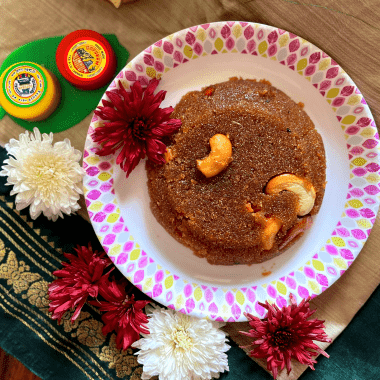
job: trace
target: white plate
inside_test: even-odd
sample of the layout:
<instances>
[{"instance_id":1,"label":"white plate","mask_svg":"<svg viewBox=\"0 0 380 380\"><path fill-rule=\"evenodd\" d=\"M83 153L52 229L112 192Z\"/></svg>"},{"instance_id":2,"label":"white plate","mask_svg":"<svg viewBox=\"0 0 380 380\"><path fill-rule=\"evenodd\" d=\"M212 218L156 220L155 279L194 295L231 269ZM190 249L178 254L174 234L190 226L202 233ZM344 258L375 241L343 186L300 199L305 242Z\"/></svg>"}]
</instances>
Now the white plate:
<instances>
[{"instance_id":1,"label":"white plate","mask_svg":"<svg viewBox=\"0 0 380 380\"><path fill-rule=\"evenodd\" d=\"M378 169L377 131L371 114L363 98L353 82L331 58L310 43L290 33L271 27L259 24L232 22L221 22L190 28L171 35L146 49L128 64L117 77L128 87L137 79L145 83L153 76L162 77L158 89L166 90L167 94L162 106L175 106L185 93L234 77L266 79L297 102L301 102L323 139L327 161L327 186L321 209L313 219L313 226L298 242L280 256L261 264L230 266L217 266L209 264L172 238L155 219L150 210L144 163L140 163L127 179L112 157L102 158L97 156L90 135L99 122L97 116L93 119L86 142L84 164L87 174L84 182L89 213L96 233L114 263L129 280L158 302L185 313L217 320L234 321L245 320L244 311L263 317L264 310L257 302L275 302L280 306L288 303L289 293L293 293L298 299L319 294L336 280L351 264L367 238L378 208L377 186L379 181L375 174ZM114 80L110 89L118 84Z\"/></svg>"}]
</instances>

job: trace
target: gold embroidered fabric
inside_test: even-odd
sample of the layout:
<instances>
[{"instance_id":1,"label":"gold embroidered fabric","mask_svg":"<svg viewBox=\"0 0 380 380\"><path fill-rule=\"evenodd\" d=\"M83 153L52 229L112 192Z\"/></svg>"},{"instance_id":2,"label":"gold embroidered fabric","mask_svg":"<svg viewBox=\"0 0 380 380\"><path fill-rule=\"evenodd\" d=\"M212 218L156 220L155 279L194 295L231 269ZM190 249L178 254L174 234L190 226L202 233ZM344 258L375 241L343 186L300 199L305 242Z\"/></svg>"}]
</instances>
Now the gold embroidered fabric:
<instances>
[{"instance_id":1,"label":"gold embroidered fabric","mask_svg":"<svg viewBox=\"0 0 380 380\"><path fill-rule=\"evenodd\" d=\"M49 317L48 285L53 279L52 272L59 268L63 255L57 249L57 243L62 243L53 232L45 229L45 225L29 220L27 214L16 210L10 197L1 194L0 200L0 331L13 331L15 339L25 338L26 346L32 342L30 355L36 355L40 351L45 353L47 363L54 357L63 357L50 364L55 373L62 373L62 379L66 379L78 370L88 379L131 379L136 380L141 378L142 370L132 349L121 351L116 348L115 333L105 337L102 333L103 324L98 311L87 304L74 324L70 320L72 313L66 312L60 325ZM82 226L88 224L78 216L76 222ZM89 224L88 236L94 236ZM74 237L73 242L66 243L66 247L77 242ZM46 355L46 347L50 350L55 351Z\"/></svg>"}]
</instances>

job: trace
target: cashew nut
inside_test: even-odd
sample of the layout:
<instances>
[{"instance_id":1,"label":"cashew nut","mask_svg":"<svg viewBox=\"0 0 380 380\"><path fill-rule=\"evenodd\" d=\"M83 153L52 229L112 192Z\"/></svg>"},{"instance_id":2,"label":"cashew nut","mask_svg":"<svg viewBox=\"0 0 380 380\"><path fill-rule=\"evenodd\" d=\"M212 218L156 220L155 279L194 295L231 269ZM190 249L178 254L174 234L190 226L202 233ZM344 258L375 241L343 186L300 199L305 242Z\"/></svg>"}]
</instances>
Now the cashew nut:
<instances>
[{"instance_id":1,"label":"cashew nut","mask_svg":"<svg viewBox=\"0 0 380 380\"><path fill-rule=\"evenodd\" d=\"M269 250L274 246L275 238L282 225L282 221L275 217L271 217L267 218L260 212L252 214L255 218L263 227L263 231L261 236L261 240L262 244L264 250Z\"/></svg>"},{"instance_id":2,"label":"cashew nut","mask_svg":"<svg viewBox=\"0 0 380 380\"><path fill-rule=\"evenodd\" d=\"M298 208L297 213L299 216L303 216L307 214L311 211L314 206L316 195L315 189L311 183L307 179L298 177L298 176L291 174L282 174L275 177L270 180L267 185L265 191L268 194L277 194L284 190L290 191L297 195L298 199Z\"/></svg>"},{"instance_id":3,"label":"cashew nut","mask_svg":"<svg viewBox=\"0 0 380 380\"><path fill-rule=\"evenodd\" d=\"M282 222L278 219L274 217L272 217L267 219L267 222L264 228L263 234L262 237L262 242L264 250L270 250L273 246L277 232L279 231L282 225Z\"/></svg>"},{"instance_id":4,"label":"cashew nut","mask_svg":"<svg viewBox=\"0 0 380 380\"><path fill-rule=\"evenodd\" d=\"M226 168L232 160L232 146L230 141L228 137L222 134L217 134L209 139L211 151L209 155L205 158L201 160L197 160L197 168L208 178L212 177L216 175Z\"/></svg>"}]
</instances>

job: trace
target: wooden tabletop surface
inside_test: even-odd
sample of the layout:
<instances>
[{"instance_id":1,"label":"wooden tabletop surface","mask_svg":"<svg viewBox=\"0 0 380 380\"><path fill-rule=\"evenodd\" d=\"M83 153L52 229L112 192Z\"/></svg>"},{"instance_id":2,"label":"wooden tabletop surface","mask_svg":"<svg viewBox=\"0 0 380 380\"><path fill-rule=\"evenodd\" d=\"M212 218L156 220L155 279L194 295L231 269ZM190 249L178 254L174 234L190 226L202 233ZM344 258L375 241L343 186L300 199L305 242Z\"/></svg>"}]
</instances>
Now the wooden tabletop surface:
<instances>
[{"instance_id":1,"label":"wooden tabletop surface","mask_svg":"<svg viewBox=\"0 0 380 380\"><path fill-rule=\"evenodd\" d=\"M15 48L36 39L67 34L77 29L91 29L101 33L114 33L130 53L130 59L156 41L183 28L204 23L227 20L250 21L274 26L291 32L313 43L324 51L340 64L358 86L370 107L378 126L380 123L380 78L378 61L380 57L380 11L378 0L316 0L312 1L274 0L170 0L139 0L123 5L118 9L104 0L34 0L22 1L0 0L0 65ZM26 369L23 365L0 349L0 380L34 380L39 378ZM74 127L55 136L57 141L67 137L71 139L75 148L82 150L91 115ZM25 131L6 116L0 123L0 144L4 145L11 137L16 137ZM370 240L379 239L379 244L370 244L376 248L380 243L380 236L371 236Z\"/></svg>"}]
</instances>

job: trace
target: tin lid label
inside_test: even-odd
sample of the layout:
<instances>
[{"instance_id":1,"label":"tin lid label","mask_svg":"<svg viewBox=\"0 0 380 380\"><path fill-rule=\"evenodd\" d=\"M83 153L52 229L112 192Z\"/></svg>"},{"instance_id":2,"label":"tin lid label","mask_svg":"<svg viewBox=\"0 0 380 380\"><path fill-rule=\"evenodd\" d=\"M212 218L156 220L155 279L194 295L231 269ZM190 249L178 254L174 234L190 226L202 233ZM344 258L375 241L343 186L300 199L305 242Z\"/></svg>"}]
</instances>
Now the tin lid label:
<instances>
[{"instance_id":1,"label":"tin lid label","mask_svg":"<svg viewBox=\"0 0 380 380\"><path fill-rule=\"evenodd\" d=\"M4 77L3 86L3 91L7 99L13 104L20 107L30 107L35 105L42 99L46 92L47 86L47 80L45 74L38 67L32 63L25 64L20 64L9 68Z\"/></svg>"},{"instance_id":2,"label":"tin lid label","mask_svg":"<svg viewBox=\"0 0 380 380\"><path fill-rule=\"evenodd\" d=\"M107 61L107 57L105 49L97 42L92 40L81 40L69 48L67 56L67 63L69 70L76 76L85 79L90 79L100 75L105 68Z\"/></svg>"}]
</instances>

